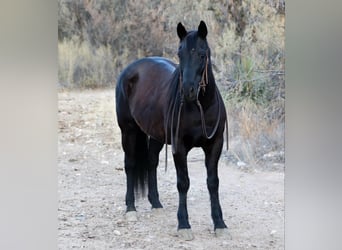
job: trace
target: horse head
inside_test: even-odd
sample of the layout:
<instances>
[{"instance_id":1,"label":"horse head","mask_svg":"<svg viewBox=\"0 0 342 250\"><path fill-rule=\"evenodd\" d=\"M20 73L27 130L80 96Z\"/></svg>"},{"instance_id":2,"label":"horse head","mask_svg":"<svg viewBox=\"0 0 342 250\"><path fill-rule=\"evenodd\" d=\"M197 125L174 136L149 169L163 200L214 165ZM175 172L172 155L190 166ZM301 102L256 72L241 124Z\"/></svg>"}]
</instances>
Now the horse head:
<instances>
[{"instance_id":1,"label":"horse head","mask_svg":"<svg viewBox=\"0 0 342 250\"><path fill-rule=\"evenodd\" d=\"M178 52L179 61L180 77L181 90L184 97L187 102L192 102L196 100L201 89L205 90L205 87L208 82L208 65L210 58L210 50L206 38L208 31L205 22L201 21L198 27L198 31L193 31L187 32L184 26L179 22L177 28L177 33L180 40Z\"/></svg>"}]
</instances>

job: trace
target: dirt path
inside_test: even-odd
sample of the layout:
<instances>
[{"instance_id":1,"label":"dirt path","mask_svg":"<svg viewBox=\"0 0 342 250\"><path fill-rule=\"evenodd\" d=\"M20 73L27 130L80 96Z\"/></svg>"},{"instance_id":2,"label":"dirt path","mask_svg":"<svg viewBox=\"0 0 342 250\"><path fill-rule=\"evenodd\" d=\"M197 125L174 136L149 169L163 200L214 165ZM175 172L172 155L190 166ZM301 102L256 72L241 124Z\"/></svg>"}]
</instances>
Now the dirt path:
<instances>
[{"instance_id":1,"label":"dirt path","mask_svg":"<svg viewBox=\"0 0 342 250\"><path fill-rule=\"evenodd\" d=\"M227 164L223 156L219 163L220 197L224 217L232 238L218 238L214 236L210 212L209 196L206 185L206 173L203 163L203 155L200 149L192 150L189 155L189 173L191 185L188 196L188 206L190 221L195 238L193 241L183 241L176 236L177 221L176 217L178 197L176 186L176 175L170 151L168 172L164 172L164 148L161 154L160 165L158 169L158 182L160 198L164 207L162 211L152 212L147 198L141 198L136 202L139 220L135 223L128 223L124 217L125 175L123 169L123 154L120 143L120 131L115 120L114 105L114 90L102 90L101 91L59 92L59 138L58 171L59 207L58 211L59 229L58 247L62 249L178 249L284 249L284 172L270 172L257 170L246 172L241 171L234 166Z\"/></svg>"}]
</instances>

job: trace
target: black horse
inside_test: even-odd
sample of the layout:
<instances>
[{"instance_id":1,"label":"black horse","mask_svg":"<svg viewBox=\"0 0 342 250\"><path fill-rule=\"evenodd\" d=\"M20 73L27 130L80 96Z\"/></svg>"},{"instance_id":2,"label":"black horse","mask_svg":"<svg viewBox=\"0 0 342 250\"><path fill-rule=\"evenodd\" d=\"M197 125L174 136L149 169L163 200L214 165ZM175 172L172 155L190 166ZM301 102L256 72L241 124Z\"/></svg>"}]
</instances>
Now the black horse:
<instances>
[{"instance_id":1,"label":"black horse","mask_svg":"<svg viewBox=\"0 0 342 250\"><path fill-rule=\"evenodd\" d=\"M178 222L178 232L186 232L184 238L192 239L187 209L187 193L190 185L187 164L187 154L194 147L201 147L205 155L205 164L207 171L207 185L210 195L211 211L215 232L224 231L227 227L223 220L219 197L218 161L222 150L224 140L223 136L226 120L226 111L222 98L216 85L212 69L210 55L210 49L207 42L207 28L205 23L201 21L197 31L188 32L180 22L177 27L177 32L180 42L178 53L180 63L177 65L165 58L159 57L149 57L138 60L129 65L121 74L118 80L116 88L116 106L117 118L122 134L122 144L125 155L125 171L127 179L126 212L136 211L135 204L134 187L143 189L147 178L148 190L148 198L153 208L163 208L158 197L156 170L159 160L159 154L164 144L171 144L173 156L177 174L177 188L179 193Z\"/></svg>"}]
</instances>

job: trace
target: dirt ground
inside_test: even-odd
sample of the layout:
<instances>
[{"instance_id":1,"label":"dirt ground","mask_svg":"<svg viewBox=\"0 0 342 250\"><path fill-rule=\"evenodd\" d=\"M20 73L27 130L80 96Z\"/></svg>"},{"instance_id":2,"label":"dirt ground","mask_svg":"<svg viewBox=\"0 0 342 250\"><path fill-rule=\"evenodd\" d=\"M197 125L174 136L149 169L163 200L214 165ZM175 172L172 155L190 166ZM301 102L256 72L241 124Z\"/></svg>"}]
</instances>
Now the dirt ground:
<instances>
[{"instance_id":1,"label":"dirt ground","mask_svg":"<svg viewBox=\"0 0 342 250\"><path fill-rule=\"evenodd\" d=\"M176 175L169 146L168 171L164 171L165 151L161 152L158 173L158 183L160 199L165 209L157 212L152 211L146 196L136 201L138 213L138 222L126 222L125 217L125 174L123 170L123 152L121 148L120 131L116 123L114 95L114 90L59 92L58 94L59 106L58 113L59 125L58 148L58 183L59 197L58 220L58 249L65 249L197 249L284 249L284 171L270 171L261 167L248 171L242 170L225 160L225 153L222 154L219 164L220 198L223 215L231 236L215 237L210 212L209 196L206 185L206 173L203 161L203 152L194 148L189 154L188 160L190 181L190 189L188 195L188 205L189 217L195 239L191 241L184 241L177 236L177 211L178 195L176 187Z\"/></svg>"}]
</instances>

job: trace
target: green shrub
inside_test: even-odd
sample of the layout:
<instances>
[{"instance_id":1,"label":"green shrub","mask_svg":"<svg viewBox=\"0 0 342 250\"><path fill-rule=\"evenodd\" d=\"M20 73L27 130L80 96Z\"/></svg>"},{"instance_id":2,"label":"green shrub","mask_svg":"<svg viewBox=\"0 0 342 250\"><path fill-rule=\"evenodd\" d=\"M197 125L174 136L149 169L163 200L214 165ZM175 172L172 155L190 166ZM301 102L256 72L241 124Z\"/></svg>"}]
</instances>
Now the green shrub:
<instances>
[{"instance_id":1,"label":"green shrub","mask_svg":"<svg viewBox=\"0 0 342 250\"><path fill-rule=\"evenodd\" d=\"M266 88L268 78L255 71L255 64L252 59L247 57L243 57L240 62L236 65L233 74L233 78L236 79L230 95L230 97L236 98L238 102L244 99L248 99L258 104L263 105L267 105L269 93L267 87Z\"/></svg>"}]
</instances>

